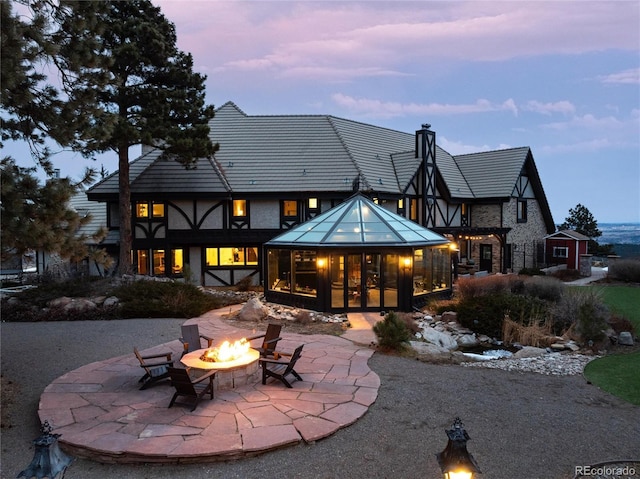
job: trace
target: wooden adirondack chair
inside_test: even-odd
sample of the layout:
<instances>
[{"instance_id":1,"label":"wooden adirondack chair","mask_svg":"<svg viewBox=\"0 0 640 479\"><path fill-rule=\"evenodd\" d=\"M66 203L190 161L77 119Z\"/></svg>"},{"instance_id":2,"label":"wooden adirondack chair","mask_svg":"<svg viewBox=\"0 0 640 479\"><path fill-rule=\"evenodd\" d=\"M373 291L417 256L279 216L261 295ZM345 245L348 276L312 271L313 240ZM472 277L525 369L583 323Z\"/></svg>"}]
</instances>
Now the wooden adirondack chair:
<instances>
[{"instance_id":1,"label":"wooden adirondack chair","mask_svg":"<svg viewBox=\"0 0 640 479\"><path fill-rule=\"evenodd\" d=\"M218 370L212 370L194 380L189 374L188 369L170 367L168 371L173 386L175 387L176 391L172 398L168 408L172 407L179 396L183 396L192 400L193 404L191 411L195 410L201 398L209 393L212 400L214 396L213 379Z\"/></svg>"},{"instance_id":2,"label":"wooden adirondack chair","mask_svg":"<svg viewBox=\"0 0 640 479\"><path fill-rule=\"evenodd\" d=\"M301 377L294 369L295 364L300 356L304 345L299 345L291 355L274 351L274 359L268 358L260 358L260 364L262 367L262 384L265 385L267 377L272 377L278 379L288 388L292 388L292 386L286 378L289 374L293 375L297 380L303 381Z\"/></svg>"},{"instance_id":3,"label":"wooden adirondack chair","mask_svg":"<svg viewBox=\"0 0 640 479\"><path fill-rule=\"evenodd\" d=\"M282 326L279 324L269 323L267 327L266 333L254 336L247 339L250 341L255 339L264 338L260 347L251 347L259 352L261 357L272 357L278 341L281 339L280 334Z\"/></svg>"},{"instance_id":4,"label":"wooden adirondack chair","mask_svg":"<svg viewBox=\"0 0 640 479\"><path fill-rule=\"evenodd\" d=\"M142 383L141 390L145 389L154 383L169 377L168 368L173 365L172 352L142 356L136 347L134 347L134 354L139 361L141 367L145 370L145 374L137 381ZM159 358L164 358L163 361L148 362L149 359L157 359Z\"/></svg>"},{"instance_id":5,"label":"wooden adirondack chair","mask_svg":"<svg viewBox=\"0 0 640 479\"><path fill-rule=\"evenodd\" d=\"M201 339L205 339L207 343L207 348L210 348L213 342L213 338L203 335L199 333L199 328L197 324L185 325L181 326L181 332L182 336L179 338L182 343L184 349L182 355L202 348Z\"/></svg>"}]
</instances>

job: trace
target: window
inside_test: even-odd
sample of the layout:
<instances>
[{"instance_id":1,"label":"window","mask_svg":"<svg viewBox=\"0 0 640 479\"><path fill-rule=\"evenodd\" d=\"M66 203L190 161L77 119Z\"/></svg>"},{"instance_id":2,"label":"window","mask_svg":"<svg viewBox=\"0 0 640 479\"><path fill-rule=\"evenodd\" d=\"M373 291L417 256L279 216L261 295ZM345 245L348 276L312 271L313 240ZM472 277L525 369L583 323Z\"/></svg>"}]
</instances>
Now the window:
<instances>
[{"instance_id":1,"label":"window","mask_svg":"<svg viewBox=\"0 0 640 479\"><path fill-rule=\"evenodd\" d=\"M309 210L317 210L318 208L318 198L309 198L308 201L308 206Z\"/></svg>"},{"instance_id":2,"label":"window","mask_svg":"<svg viewBox=\"0 0 640 479\"><path fill-rule=\"evenodd\" d=\"M397 204L397 214L404 216L405 214L405 202L403 198L399 198Z\"/></svg>"},{"instance_id":3,"label":"window","mask_svg":"<svg viewBox=\"0 0 640 479\"><path fill-rule=\"evenodd\" d=\"M182 274L184 266L184 253L183 249L171 249L172 261L172 274Z\"/></svg>"},{"instance_id":4,"label":"window","mask_svg":"<svg viewBox=\"0 0 640 479\"><path fill-rule=\"evenodd\" d=\"M165 206L163 203L159 203L153 202L152 205L152 213L153 217L164 217L165 215Z\"/></svg>"},{"instance_id":5,"label":"window","mask_svg":"<svg viewBox=\"0 0 640 479\"><path fill-rule=\"evenodd\" d=\"M298 206L297 201L293 200L285 200L282 202L283 216L289 218L298 218Z\"/></svg>"},{"instance_id":6,"label":"window","mask_svg":"<svg viewBox=\"0 0 640 479\"><path fill-rule=\"evenodd\" d=\"M136 256L137 274L145 275L149 275L149 256L147 250L139 250L135 252Z\"/></svg>"},{"instance_id":7,"label":"window","mask_svg":"<svg viewBox=\"0 0 640 479\"><path fill-rule=\"evenodd\" d=\"M467 226L469 221L469 208L467 204L462 202L461 207L461 223L463 226Z\"/></svg>"},{"instance_id":8,"label":"window","mask_svg":"<svg viewBox=\"0 0 640 479\"><path fill-rule=\"evenodd\" d=\"M165 207L164 203L154 202L150 204L147 202L137 202L135 206L135 214L137 218L149 218L151 211L151 216L155 218L161 218L165 216Z\"/></svg>"},{"instance_id":9,"label":"window","mask_svg":"<svg viewBox=\"0 0 640 479\"><path fill-rule=\"evenodd\" d=\"M418 202L416 198L410 200L410 216L409 218L413 221L417 222L418 220Z\"/></svg>"},{"instance_id":10,"label":"window","mask_svg":"<svg viewBox=\"0 0 640 479\"><path fill-rule=\"evenodd\" d=\"M140 202L136 203L136 217L141 218L148 218L149 216L148 203L144 202Z\"/></svg>"},{"instance_id":11,"label":"window","mask_svg":"<svg viewBox=\"0 0 640 479\"><path fill-rule=\"evenodd\" d=\"M553 250L553 257L558 258L567 258L568 256L568 247L554 247Z\"/></svg>"},{"instance_id":12,"label":"window","mask_svg":"<svg viewBox=\"0 0 640 479\"><path fill-rule=\"evenodd\" d=\"M205 260L206 266L233 266L258 265L258 247L225 247L223 248L205 248Z\"/></svg>"},{"instance_id":13,"label":"window","mask_svg":"<svg viewBox=\"0 0 640 479\"><path fill-rule=\"evenodd\" d=\"M153 250L153 272L154 276L160 276L165 274L165 250Z\"/></svg>"},{"instance_id":14,"label":"window","mask_svg":"<svg viewBox=\"0 0 640 479\"><path fill-rule=\"evenodd\" d=\"M233 210L232 215L235 217L246 217L247 213L247 209L246 200L233 200Z\"/></svg>"},{"instance_id":15,"label":"window","mask_svg":"<svg viewBox=\"0 0 640 479\"><path fill-rule=\"evenodd\" d=\"M517 222L519 223L523 223L527 222L527 202L528 201L519 199L517 202Z\"/></svg>"}]
</instances>

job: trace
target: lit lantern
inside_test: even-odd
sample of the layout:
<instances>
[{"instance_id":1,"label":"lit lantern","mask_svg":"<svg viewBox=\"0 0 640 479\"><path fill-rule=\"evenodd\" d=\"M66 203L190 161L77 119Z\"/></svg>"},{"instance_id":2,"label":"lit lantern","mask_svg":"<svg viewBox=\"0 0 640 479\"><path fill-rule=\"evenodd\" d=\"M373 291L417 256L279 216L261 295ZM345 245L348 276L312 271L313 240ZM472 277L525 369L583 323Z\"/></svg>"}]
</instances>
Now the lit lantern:
<instances>
[{"instance_id":1,"label":"lit lantern","mask_svg":"<svg viewBox=\"0 0 640 479\"><path fill-rule=\"evenodd\" d=\"M467 450L466 442L470 439L466 431L460 418L456 418L451 429L447 430L448 442L444 450L436 456L445 479L472 479L476 473L481 472L473 456Z\"/></svg>"}]
</instances>

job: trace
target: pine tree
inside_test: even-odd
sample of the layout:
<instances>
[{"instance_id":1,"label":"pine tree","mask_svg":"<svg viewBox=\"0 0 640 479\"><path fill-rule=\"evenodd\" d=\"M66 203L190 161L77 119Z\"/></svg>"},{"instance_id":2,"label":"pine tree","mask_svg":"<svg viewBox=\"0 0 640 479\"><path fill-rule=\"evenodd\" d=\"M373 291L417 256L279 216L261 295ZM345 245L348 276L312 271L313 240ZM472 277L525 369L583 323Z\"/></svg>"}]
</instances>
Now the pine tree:
<instances>
[{"instance_id":1,"label":"pine tree","mask_svg":"<svg viewBox=\"0 0 640 479\"><path fill-rule=\"evenodd\" d=\"M599 245L596 239L602 235L602 233L598 228L597 222L591 212L584 206L579 204L569 210L569 216L565 218L565 222L558 227L560 230L571 229L590 238L588 250L592 253L594 253L598 250Z\"/></svg>"},{"instance_id":2,"label":"pine tree","mask_svg":"<svg viewBox=\"0 0 640 479\"><path fill-rule=\"evenodd\" d=\"M119 270L122 274L131 272L132 227L129 170L129 147L140 144L151 145L163 150L163 156L178 161L186 167L192 167L199 158L211 157L218 147L210 142L208 122L214 115L214 107L205 105L205 76L193 72L193 57L177 49L175 28L149 0L109 1L82 1L62 0L57 3L47 0L31 3L34 19L49 18L51 22L46 30L47 44L57 46L49 55L58 72L64 101L55 101L56 119L48 118L48 135L61 145L66 145L86 156L113 150L118 156L119 179L120 245Z\"/></svg>"}]
</instances>

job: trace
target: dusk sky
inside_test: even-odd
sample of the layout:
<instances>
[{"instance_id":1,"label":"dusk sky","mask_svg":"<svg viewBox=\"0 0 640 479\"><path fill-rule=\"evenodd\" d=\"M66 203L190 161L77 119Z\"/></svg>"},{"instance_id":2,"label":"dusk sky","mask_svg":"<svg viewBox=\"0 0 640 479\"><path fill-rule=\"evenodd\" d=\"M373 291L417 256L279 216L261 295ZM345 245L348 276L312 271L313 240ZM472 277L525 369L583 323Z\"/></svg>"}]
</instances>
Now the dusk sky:
<instances>
[{"instance_id":1,"label":"dusk sky","mask_svg":"<svg viewBox=\"0 0 640 479\"><path fill-rule=\"evenodd\" d=\"M437 134L437 144L452 155L522 146L531 147L556 224L563 222L571 208L580 203L587 207L599 222L640 222L640 1L622 1L482 2L388 1L346 2L332 1L235 1L153 0L176 26L179 49L193 54L195 70L207 75L207 102L218 107L231 100L249 115L296 114L327 114L411 133L427 122ZM63 175L79 174L78 160L65 162L62 156L54 158ZM115 154L102 156L94 166L102 164L110 171L117 169Z\"/></svg>"}]
</instances>

